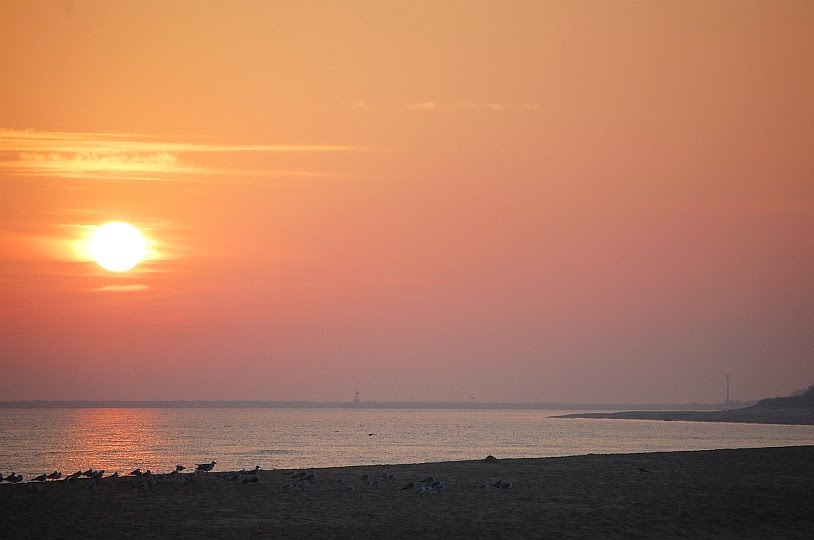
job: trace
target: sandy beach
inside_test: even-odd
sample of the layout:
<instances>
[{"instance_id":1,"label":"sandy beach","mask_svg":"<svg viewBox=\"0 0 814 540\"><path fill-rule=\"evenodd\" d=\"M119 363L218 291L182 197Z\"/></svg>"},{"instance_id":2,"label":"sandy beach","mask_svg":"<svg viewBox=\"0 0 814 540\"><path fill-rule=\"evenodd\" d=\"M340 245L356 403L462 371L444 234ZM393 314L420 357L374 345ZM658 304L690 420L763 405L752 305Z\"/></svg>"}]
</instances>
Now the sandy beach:
<instances>
[{"instance_id":1,"label":"sandy beach","mask_svg":"<svg viewBox=\"0 0 814 540\"><path fill-rule=\"evenodd\" d=\"M262 471L256 484L229 480L226 472L206 473L194 481L167 477L144 489L140 479L131 477L100 480L92 490L90 480L0 485L3 535L8 538L165 538L184 539L207 538L648 538L810 538L814 530L814 446L799 447L584 456L315 469L307 487L283 487L297 481L288 470ZM445 487L422 494L415 492L421 481L430 476L443 482ZM510 489L492 486L503 479L511 482ZM400 489L412 481L416 487ZM381 477L388 470L394 478Z\"/></svg>"}]
</instances>

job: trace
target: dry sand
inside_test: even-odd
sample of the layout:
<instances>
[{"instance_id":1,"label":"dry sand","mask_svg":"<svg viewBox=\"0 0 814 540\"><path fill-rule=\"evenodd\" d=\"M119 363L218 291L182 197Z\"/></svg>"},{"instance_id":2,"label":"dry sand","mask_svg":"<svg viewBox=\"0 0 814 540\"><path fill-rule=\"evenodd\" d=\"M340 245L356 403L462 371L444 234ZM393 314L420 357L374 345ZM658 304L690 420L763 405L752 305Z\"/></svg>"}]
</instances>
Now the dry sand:
<instances>
[{"instance_id":1,"label":"dry sand","mask_svg":"<svg viewBox=\"0 0 814 540\"><path fill-rule=\"evenodd\" d=\"M245 485L226 481L226 473L208 473L194 482L167 479L157 482L151 490L134 488L140 481L135 478L101 480L96 490L88 489L90 480L42 484L0 485L0 538L196 539L201 538L586 538L814 538L814 446L798 447L497 460L318 469L308 488L281 489L291 481L288 470L263 471L259 482ZM400 487L430 475L445 481L446 489L422 496ZM362 474L376 477L389 470L396 476L376 486L363 484ZM510 489L472 487L483 481L495 482L501 479L513 481ZM349 494L342 490L349 484L356 488ZM340 476L346 479L344 484L335 483Z\"/></svg>"}]
</instances>

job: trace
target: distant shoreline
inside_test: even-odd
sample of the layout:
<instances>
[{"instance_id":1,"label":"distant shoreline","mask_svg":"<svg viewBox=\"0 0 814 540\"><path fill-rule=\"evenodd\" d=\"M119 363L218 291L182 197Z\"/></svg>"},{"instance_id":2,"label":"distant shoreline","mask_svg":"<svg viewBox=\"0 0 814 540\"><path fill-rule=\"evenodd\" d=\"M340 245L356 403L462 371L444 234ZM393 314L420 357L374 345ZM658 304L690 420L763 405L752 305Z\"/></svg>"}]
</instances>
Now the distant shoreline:
<instances>
[{"instance_id":1,"label":"distant shoreline","mask_svg":"<svg viewBox=\"0 0 814 540\"><path fill-rule=\"evenodd\" d=\"M521 402L513 403L491 402L380 402L373 401L355 403L351 402L279 401L245 400L227 400L223 401L201 400L161 400L149 401L127 400L27 400L25 401L0 401L0 409L65 409L88 408L268 408L351 409L461 409L552 410L586 410L609 411L629 410L633 409L647 411L713 411L721 409L721 404L686 403L680 404L624 404L602 403L551 403Z\"/></svg>"},{"instance_id":2,"label":"distant shoreline","mask_svg":"<svg viewBox=\"0 0 814 540\"><path fill-rule=\"evenodd\" d=\"M724 411L631 411L607 413L580 413L555 416L558 418L609 419L646 420L708 422L801 425L814 425L814 410L801 408L787 408L763 409L750 407L750 408L728 410Z\"/></svg>"}]
</instances>

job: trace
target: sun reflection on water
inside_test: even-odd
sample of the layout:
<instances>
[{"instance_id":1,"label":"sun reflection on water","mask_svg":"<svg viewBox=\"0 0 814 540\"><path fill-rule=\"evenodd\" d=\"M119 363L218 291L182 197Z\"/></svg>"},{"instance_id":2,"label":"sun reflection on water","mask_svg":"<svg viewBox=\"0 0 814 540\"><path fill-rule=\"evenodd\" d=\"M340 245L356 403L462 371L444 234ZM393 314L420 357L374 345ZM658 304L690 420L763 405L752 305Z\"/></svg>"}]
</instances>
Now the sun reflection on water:
<instances>
[{"instance_id":1,"label":"sun reflection on water","mask_svg":"<svg viewBox=\"0 0 814 540\"><path fill-rule=\"evenodd\" d=\"M480 459L489 454L505 458L560 456L593 453L640 452L799 445L814 442L814 426L806 426L556 419L549 416L570 411L520 410L371 410L339 409L0 409L0 472L7 474L13 470L29 478L58 469L66 474L91 468L124 474L136 468L170 473L178 463L190 467L216 459L218 470L235 470L259 465L265 469L321 467L383 463L410 463L452 460Z\"/></svg>"}]
</instances>

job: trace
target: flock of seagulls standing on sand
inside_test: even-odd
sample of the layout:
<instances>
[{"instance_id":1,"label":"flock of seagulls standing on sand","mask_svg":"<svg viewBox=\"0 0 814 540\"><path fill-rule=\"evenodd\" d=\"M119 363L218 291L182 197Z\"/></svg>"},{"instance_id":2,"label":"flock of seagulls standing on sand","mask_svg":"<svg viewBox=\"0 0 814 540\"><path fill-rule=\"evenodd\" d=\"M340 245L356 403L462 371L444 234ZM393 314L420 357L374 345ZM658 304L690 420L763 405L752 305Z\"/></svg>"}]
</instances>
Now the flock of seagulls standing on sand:
<instances>
[{"instance_id":1,"label":"flock of seagulls standing on sand","mask_svg":"<svg viewBox=\"0 0 814 540\"><path fill-rule=\"evenodd\" d=\"M156 483L163 480L173 479L194 482L202 475L212 471L218 463L214 460L208 463L197 464L193 472L184 472L186 467L179 464L171 472L157 474L148 469L144 472L138 467L124 476L139 479L132 488L151 491ZM68 475L62 480L63 474L57 470L47 474L43 473L30 481L35 490L40 490L37 484L49 481L74 482L82 477L87 480L86 487L91 490L97 490L97 480L119 478L118 471L105 477L105 470L95 470L91 468L85 471L78 471ZM364 473L355 481L341 477L332 481L338 485L341 493L346 493L349 497L363 486L378 488L385 483L395 479L395 474L387 469L379 474ZM419 480L412 480L400 487L399 491L416 494L419 498L442 492L448 487L444 481L433 476L426 476ZM279 487L284 491L298 490L305 491L318 479L317 472L306 469L290 471L287 475L290 481ZM229 473L223 479L228 482L238 482L242 484L255 484L261 481L261 468L258 464L254 469ZM485 489L492 487L505 490L513 487L513 481L501 479L494 482L484 481L471 486L476 489ZM23 482L23 476L13 472L7 476L0 475L0 482L7 482L15 484Z\"/></svg>"},{"instance_id":2,"label":"flock of seagulls standing on sand","mask_svg":"<svg viewBox=\"0 0 814 540\"><path fill-rule=\"evenodd\" d=\"M155 474L149 469L143 472L138 468L130 472L125 476L141 478L141 482L134 487L139 488L152 488L156 481L168 478L183 478L187 480L194 480L201 474L211 471L216 464L216 460L206 464L197 464L196 469L193 473L181 474L187 468L179 464L172 472L165 474ZM64 477L63 482L72 483L81 478L91 481L86 485L90 489L96 489L96 481L103 479L114 479L120 476L118 471L104 477L106 470L96 470L92 468L85 471L77 471ZM44 473L31 479L30 483L41 483L50 481L60 481L63 477L62 471L54 471L48 475ZM23 476L12 472L4 477L0 472L0 483L5 482L16 484L23 482Z\"/></svg>"}]
</instances>

